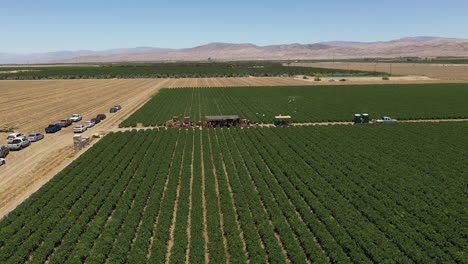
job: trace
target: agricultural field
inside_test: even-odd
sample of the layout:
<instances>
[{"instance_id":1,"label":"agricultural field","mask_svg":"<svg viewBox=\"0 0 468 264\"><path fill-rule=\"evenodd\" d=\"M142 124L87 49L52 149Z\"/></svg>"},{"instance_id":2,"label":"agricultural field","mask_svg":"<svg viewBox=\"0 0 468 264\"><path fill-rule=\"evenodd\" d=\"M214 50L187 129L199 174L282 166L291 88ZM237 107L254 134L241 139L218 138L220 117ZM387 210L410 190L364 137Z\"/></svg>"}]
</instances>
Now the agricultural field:
<instances>
[{"instance_id":1,"label":"agricultural field","mask_svg":"<svg viewBox=\"0 0 468 264\"><path fill-rule=\"evenodd\" d=\"M460 84L419 84L397 85L371 85L309 86L287 87L283 86L273 87L247 87L162 89L146 104L121 124L122 127L131 127L141 123L145 126L151 126L160 125L174 116L190 116L193 121L202 121L205 115L238 115L254 122L273 123L274 117L280 114L292 116L292 122L345 121L352 121L354 113L368 113L373 118L380 118L383 114L399 119L429 119L452 118L468 118L466 103L468 96L468 83Z\"/></svg>"},{"instance_id":2,"label":"agricultural field","mask_svg":"<svg viewBox=\"0 0 468 264\"><path fill-rule=\"evenodd\" d=\"M445 64L444 62L440 62L440 64L428 63L405 63L365 62L320 62L318 63L295 63L285 64L294 67L310 67L315 68L338 69L351 70L370 71L385 72L389 74L396 75L428 76L428 77L445 80L461 80L468 81L468 64L464 63L465 64Z\"/></svg>"},{"instance_id":3,"label":"agricultural field","mask_svg":"<svg viewBox=\"0 0 468 264\"><path fill-rule=\"evenodd\" d=\"M290 78L270 77L257 78L253 77L246 78L210 78L196 79L192 78L176 79L131 79L109 80L70 80L0 81L0 90L4 100L0 105L0 130L9 129L27 134L35 132L43 132L45 127L49 124L76 113L83 115L83 122L92 118L101 113L108 113L110 107L116 104L121 104L124 108L117 114L108 114L106 120L83 134L88 137L94 133L104 134L117 128L120 123L148 100L162 87L174 88L179 87L201 86L205 87L236 86L301 85L303 81ZM0 167L0 218L13 209L63 168L78 155L73 149L72 144L73 131L71 126L53 135L46 135L45 139L17 152L11 152L7 159L7 165ZM0 145L5 145L7 136L10 132L0 133Z\"/></svg>"},{"instance_id":4,"label":"agricultural field","mask_svg":"<svg viewBox=\"0 0 468 264\"><path fill-rule=\"evenodd\" d=\"M116 104L121 104L143 95L148 99L162 87L174 88L179 87L207 87L252 86L291 85L302 85L307 82L298 79L274 77L256 78L249 78L211 78L197 79L193 78L179 79L130 79L108 80L53 80L31 81L0 81L0 91L6 100L0 106L0 128L13 128L27 132L32 132L36 130L42 130L47 124L57 121L74 113L79 113L93 117L100 112L108 112L110 107Z\"/></svg>"},{"instance_id":5,"label":"agricultural field","mask_svg":"<svg viewBox=\"0 0 468 264\"><path fill-rule=\"evenodd\" d=\"M247 262L304 263L464 263L466 256L466 175L467 166L465 154L466 123L413 123L386 125L334 126L233 129L184 129L150 130L110 133L56 176L0 222L0 262L5 263L185 263L243 263Z\"/></svg>"},{"instance_id":6,"label":"agricultural field","mask_svg":"<svg viewBox=\"0 0 468 264\"><path fill-rule=\"evenodd\" d=\"M265 62L253 62L205 63L192 63L184 62L186 63L122 64L114 64L92 65L59 66L11 67L4 67L0 68L0 80L27 80L50 79L97 79L120 78L188 78L211 77L242 77L255 76L260 77L290 75L351 76L387 76L387 73L367 72L352 70L328 69L304 67L285 67L281 63Z\"/></svg>"}]
</instances>

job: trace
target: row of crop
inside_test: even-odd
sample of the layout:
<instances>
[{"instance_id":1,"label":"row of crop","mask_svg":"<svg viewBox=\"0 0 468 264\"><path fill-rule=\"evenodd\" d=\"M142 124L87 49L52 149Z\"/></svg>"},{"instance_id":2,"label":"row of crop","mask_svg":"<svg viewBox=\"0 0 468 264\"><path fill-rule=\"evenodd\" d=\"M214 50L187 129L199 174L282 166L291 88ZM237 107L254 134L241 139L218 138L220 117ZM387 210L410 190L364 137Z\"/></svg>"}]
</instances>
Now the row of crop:
<instances>
[{"instance_id":1,"label":"row of crop","mask_svg":"<svg viewBox=\"0 0 468 264\"><path fill-rule=\"evenodd\" d=\"M204 179L205 187L206 211L206 217L208 236L208 251L211 263L226 263L226 259L229 255L229 251L226 255L227 242L225 246L225 243L223 233L224 226L221 226L221 217L219 205L220 201L219 194L219 188L216 181L216 177L212 159L212 154L210 146L210 140L207 132L203 131L201 134L202 140L200 141L203 155L202 154L205 176L205 181ZM242 254L242 248L237 248L238 252L233 252L235 261L240 261L239 256L238 255Z\"/></svg>"},{"instance_id":2,"label":"row of crop","mask_svg":"<svg viewBox=\"0 0 468 264\"><path fill-rule=\"evenodd\" d=\"M227 176L232 177L237 177L244 191L244 195L247 197L251 211L257 225L267 253L268 260L272 262L282 261L291 256L286 256L282 253L287 245L280 242L277 238L278 229L276 231L273 225L284 219L278 219L268 213L271 213L266 210L261 197L256 187L253 182L250 174L244 163L244 160L238 151L236 151L236 146L222 132L221 135L225 140L228 147L227 150L237 172L236 174ZM276 226L276 228L280 228L282 226ZM300 255L296 258L301 259Z\"/></svg>"},{"instance_id":3,"label":"row of crop","mask_svg":"<svg viewBox=\"0 0 468 264\"><path fill-rule=\"evenodd\" d=\"M180 176L178 187L179 188L176 205L173 212L175 214L173 226L173 247L169 248L170 257L169 261L172 263L184 263L186 260L188 240L188 235L187 231L188 221L190 216L189 211L190 204L191 184L192 173L191 168L192 162L192 158L194 151L194 134L186 131L187 135L186 134L187 139L183 157L182 165L179 172Z\"/></svg>"},{"instance_id":4,"label":"row of crop","mask_svg":"<svg viewBox=\"0 0 468 264\"><path fill-rule=\"evenodd\" d=\"M151 197L151 193L158 179L152 176L153 170L159 168L154 166L168 161L165 159L160 159L155 155L161 150L161 154L170 153L164 141L174 142L176 134L171 134L145 133L142 137L146 138L146 144L150 145L142 160L140 166L136 168L133 180L129 183L121 196L119 203L115 203L115 209L109 217L111 218L114 223L121 221L121 226L108 224L104 226L102 230L107 232L101 232L102 236L98 238L90 238L90 242L94 240L94 247L82 248L82 252L90 255L84 255L74 254L77 260L86 257L93 259L93 255L97 254L106 256L106 261L110 263L122 263L127 262L127 255L130 251L133 240L138 233L137 229ZM112 246L108 244L111 248L107 255L100 250L99 242L103 240L107 240L111 241L112 234L114 238ZM109 234L108 239L104 237L105 233ZM79 243L76 248L81 248ZM104 258L99 260L104 262Z\"/></svg>"},{"instance_id":5,"label":"row of crop","mask_svg":"<svg viewBox=\"0 0 468 264\"><path fill-rule=\"evenodd\" d=\"M158 216L156 225L155 225L152 237L153 241L149 250L149 261L152 263L164 263L166 260L167 248L170 238L170 228L172 224L173 213L175 206L177 195L177 189L180 179L180 172L183 165L183 156L185 155L186 143L188 137L186 133L182 132L183 133L180 137L177 144L175 154L173 158L173 162L169 171L167 184L165 192L161 202L160 212Z\"/></svg>"},{"instance_id":6,"label":"row of crop","mask_svg":"<svg viewBox=\"0 0 468 264\"><path fill-rule=\"evenodd\" d=\"M272 137L269 137L268 143L260 136L256 133L242 133L234 132L239 143L244 142L246 148L250 150L256 163L271 173L265 175L264 179L269 183L269 187L277 197L276 201L282 201L285 207L285 212L288 205L286 202L291 201L288 210L297 212L297 218L294 225L297 235L305 237L302 241L304 250L307 254L308 259L321 263L330 261L336 263L344 263L349 261L349 257L348 252L350 248L345 245L342 250L343 243L350 240L346 233L336 232L338 229L335 221L330 221L330 217L319 201L314 200L311 206L306 203L310 198L304 196L307 186L296 177L294 171L299 169L300 164L293 166L291 160L286 161L280 158L277 151L285 147L280 145L278 150L273 150L269 147ZM358 258L354 257L353 259L360 262L366 262L366 258ZM290 213L289 219L294 220L294 214ZM254 141L258 147L253 148ZM290 170L292 166L296 170ZM312 240L317 242L311 244ZM309 238L312 234L313 238ZM353 253L349 253L352 257Z\"/></svg>"},{"instance_id":7,"label":"row of crop","mask_svg":"<svg viewBox=\"0 0 468 264\"><path fill-rule=\"evenodd\" d=\"M384 259L393 259L402 262L408 262L407 258L398 251L400 250L388 240L385 235L379 232L379 227L367 219L360 211L360 207L354 207L350 200L340 192L344 181L339 182L333 180L340 172L333 167L327 165L328 160L319 160L314 160L314 168L316 176L314 179L314 191L317 196L328 208L336 221L345 228L346 232L355 240L359 238L362 250L360 254L359 258L367 257L374 261L381 261ZM298 147L294 146L293 152L301 150L301 139L295 137L298 142ZM297 158L296 161L298 164L304 164L303 158ZM290 169L294 163L290 159L289 164L284 170ZM307 155L308 159L315 157L309 153L302 153L299 155ZM307 182L308 179L302 179L303 182L310 186L311 182ZM358 233L357 230L366 230L365 233ZM325 189L326 193L322 194L320 190ZM292 157L303 157L298 155L293 155ZM346 187L351 186L348 181ZM386 248L386 251L381 251L382 248ZM312 148L316 153L318 149ZM316 155L319 159L322 155ZM305 165L303 169L308 169ZM303 192L304 196L308 192ZM309 174L314 172L312 169Z\"/></svg>"},{"instance_id":8,"label":"row of crop","mask_svg":"<svg viewBox=\"0 0 468 264\"><path fill-rule=\"evenodd\" d=\"M383 227L386 228L385 223L389 219L391 219L391 214L384 217L380 217L380 215L384 215L388 212L392 212L390 205L387 203L390 201L397 201L399 200L397 196L393 197L386 197L385 193L378 195L375 197L368 196L366 197L364 192L358 192L360 196L352 198L351 197L351 201L359 201L359 199L363 199L363 203L356 208L369 208L369 205L373 200L381 198L376 204L380 204L386 202L386 207L380 209L379 213L372 215L367 215L375 220L381 218L380 222ZM431 245L432 241L438 241L429 238L431 237L420 237L419 232L422 232L424 235L424 229L417 230L419 231L410 236L411 230L409 230L404 230L396 231L395 235L398 236L402 234L407 234L407 238L402 240L406 240L412 243L411 237L419 244L423 243L428 250L425 254L430 255L436 255L440 258L446 258L445 254L437 251L438 246L442 246L443 244L436 245ZM361 177L366 175L362 169L366 169L368 165L371 169L372 164L365 164L365 159L360 161L365 166L360 166L361 169L358 174L346 172L347 178L358 180L359 174ZM368 175L371 176L360 183L367 182L372 182L372 178L376 179L375 178L375 172ZM359 162L359 158L357 159L353 159L351 154L349 157L345 157L344 160L351 162ZM400 197L401 201L405 201L407 199L405 196L409 193L400 191L398 194L403 197ZM330 138L330 133L323 137L323 139L317 140L317 142L325 142L328 140L323 140L327 137ZM374 186L378 183L374 183L370 186L362 187L362 190L373 189L369 187ZM438 218L430 215L426 215L427 220L433 220ZM391 230L385 228L385 233L387 236L391 236ZM348 191L350 186L346 184L346 188L344 188L339 192L344 192ZM339 146L333 147L333 143L329 142L331 151L332 150ZM300 156L306 156L310 157L312 153L304 153ZM406 226L401 223L395 228L401 228ZM374 196L377 194L376 190L373 190L370 194ZM412 222L408 219L404 221L405 225ZM331 157L327 160L336 160L336 157ZM337 183L331 183L335 186L342 186ZM335 166L342 167L342 164L335 164ZM449 229L453 230L454 226L452 224ZM308 133L303 135L305 137L310 134ZM371 211L366 210L365 213L369 213ZM430 228L430 226L426 226L425 229ZM336 142L336 144L344 144L342 143ZM337 137L331 137L336 140ZM388 168L383 168L381 169L385 170ZM323 149L323 147L321 148L318 146L319 149ZM391 187L390 189L386 191L391 191ZM353 156L356 153L355 150ZM425 232L427 233L430 229ZM365 199L361 198L365 197ZM394 210L397 211L398 209ZM430 239L427 241L425 240ZM362 136L362 134L359 135ZM294 139L297 140L297 138ZM366 151L369 152L369 150ZM447 244L444 245L447 246ZM447 259L444 260L447 261Z\"/></svg>"},{"instance_id":9,"label":"row of crop","mask_svg":"<svg viewBox=\"0 0 468 264\"><path fill-rule=\"evenodd\" d=\"M93 197L97 191L95 187L100 185L95 183L105 181L105 177L97 177L101 173L107 170L107 166L114 157L116 151L128 143L125 138L120 138L123 142L116 142L108 147L102 143L94 149L105 148L102 154L103 160L90 161L94 158L92 152L79 159L75 162L84 165L87 160L91 166L94 162L94 167L89 167L75 175L73 172L78 172L76 169L70 172L69 176L65 171L56 178L60 179L62 177L73 182L62 189L61 184L67 184L64 180L55 185L51 182L43 187L40 192L30 198L32 205L30 203L31 211L29 211L27 205L20 207L12 216L11 225L0 228L5 236L1 236L9 240L0 250L1 261L8 259L15 259L19 262L24 261L31 253L45 238L54 227L58 226L57 234L52 232L51 236L52 240L47 241L44 248L50 248L41 254L43 257L48 256L55 243L53 240L60 241L61 237L67 226L73 224L68 222L62 222L63 217L75 214L81 214L83 207L78 207L74 205L84 198L85 200ZM41 201L41 192L47 198L49 193L54 197L43 206L39 201ZM70 211L73 205L76 210ZM86 205L85 201L81 206ZM51 208L45 211L44 208ZM18 221L14 220L19 217ZM19 215L15 219L15 215ZM100 163L103 161L107 163ZM51 192L59 191L55 193Z\"/></svg>"},{"instance_id":10,"label":"row of crop","mask_svg":"<svg viewBox=\"0 0 468 264\"><path fill-rule=\"evenodd\" d=\"M33 216L37 214L42 208L58 201L65 201L71 193L62 191L69 185L75 182L80 182L81 179L76 176L80 175L80 171L75 169L84 164L89 164L96 167L101 161L93 158L94 155L99 155L105 151L109 156L112 152L111 147L116 148L121 147L127 143L124 141L119 144L114 144L113 137L108 137L95 147L89 150L88 155L81 155L76 161L66 168L59 174L61 176L52 179L42 187L41 192L37 192L31 195L30 198L21 204L13 211L6 216L0 223L1 234L0 239L0 247L3 247L8 238L14 235L19 229L28 227L26 225ZM43 213L49 214L52 212L48 211ZM42 217L46 217L49 215L42 215ZM104 145L108 142L109 146Z\"/></svg>"},{"instance_id":11,"label":"row of crop","mask_svg":"<svg viewBox=\"0 0 468 264\"><path fill-rule=\"evenodd\" d=\"M109 237L110 235L104 231L98 233L98 229L87 231L90 226L93 226L93 222L96 221L100 224L115 227L120 223L118 218L112 221L107 221L111 215L115 215L116 204L122 204L121 196L133 180L135 175L134 171L140 164L149 146L145 145L145 141L143 137L136 137L130 143L132 147L124 149L122 159L111 161L115 170L107 170L100 175L106 180L99 185L92 185L98 191L90 201L83 204L84 208L81 216L76 218L76 220L64 237L55 251L50 257L50 263L64 263L67 261L75 261L83 259L90 252L85 248L91 248L95 242L100 251L90 255L97 259L102 259L104 254L109 246L98 241L94 241L94 238L98 236L104 237L109 244ZM79 254L79 258L74 256ZM80 247L77 246L80 242Z\"/></svg>"},{"instance_id":12,"label":"row of crop","mask_svg":"<svg viewBox=\"0 0 468 264\"><path fill-rule=\"evenodd\" d=\"M130 249L127 254L127 260L131 263L144 263L146 262L152 238L154 238L154 231L155 223L160 211L162 198L164 194L168 172L172 168L173 162L173 157L178 149L176 148L180 135L179 131L174 131L170 138L166 140L161 140L162 145L161 150L156 150L154 154L154 161L150 164L145 177L153 178L156 179L150 191L147 204L142 214L139 226L135 234L135 237Z\"/></svg>"},{"instance_id":13,"label":"row of crop","mask_svg":"<svg viewBox=\"0 0 468 264\"><path fill-rule=\"evenodd\" d=\"M266 261L271 249L267 248L266 243L265 229L271 228L266 219L259 219L259 216L255 214L250 204L251 202L247 192L242 185L240 180L229 150L229 146L222 135L218 135L217 130L211 140L214 143L213 150L218 150L219 154L214 157L219 160L214 164L222 162L226 174L225 178L232 191L232 199L237 212L239 225L244 235L244 239L249 259L253 263L261 263ZM271 255L271 257L279 255L281 251L277 251L276 253ZM279 259L284 261L284 256ZM222 175L219 179L223 180Z\"/></svg>"},{"instance_id":14,"label":"row of crop","mask_svg":"<svg viewBox=\"0 0 468 264\"><path fill-rule=\"evenodd\" d=\"M330 76L336 75L343 76L387 76L387 73L357 71L355 70L348 70L302 67L286 67L278 63L273 63L265 62L263 63L242 63L234 65L226 63L206 63L202 64L184 63L169 63L138 65L131 66L127 65L97 66L65 66L43 67L20 67L22 68L13 67L2 69L4 71L19 71L10 73L6 72L1 74L0 79L6 80L47 79L85 79L92 78L96 79L113 78L192 78L215 77L275 76L292 75L307 75ZM261 67L252 67L254 66L263 66Z\"/></svg>"},{"instance_id":15,"label":"row of crop","mask_svg":"<svg viewBox=\"0 0 468 264\"><path fill-rule=\"evenodd\" d=\"M218 192L217 194L220 206L219 211L223 218L224 226L223 225L225 239L226 238L227 243L228 259L231 263L245 263L247 260L248 249L252 249L252 253L257 254L253 249L257 249L258 244L251 241L246 241L245 236L251 237L255 234L245 234L245 231L252 231L250 230L242 230L239 222L240 218L239 214L243 214L244 219L248 218L245 211L239 212L239 208L236 207L236 203L233 198L231 191L224 164L219 152L220 146L219 146L217 137L213 134L213 130L208 130L203 133L203 147L206 157L204 161L206 169L212 168L214 179L207 178L207 182L210 183L214 181L218 187ZM208 184L207 188L211 188Z\"/></svg>"},{"instance_id":16,"label":"row of crop","mask_svg":"<svg viewBox=\"0 0 468 264\"><path fill-rule=\"evenodd\" d=\"M464 250L468 245L463 233L465 214L464 186L466 166L463 142L467 125L459 121L439 124L408 123L391 126L336 126L271 128L152 130L117 133L107 136L58 175L18 208L0 222L0 257L2 263L77 263L161 263L165 262L220 263L228 261L234 263L257 262L369 263L374 262L397 263L464 263ZM195 91L192 96L196 99L200 94Z\"/></svg>"},{"instance_id":17,"label":"row of crop","mask_svg":"<svg viewBox=\"0 0 468 264\"><path fill-rule=\"evenodd\" d=\"M468 118L465 100L468 96L468 84L401 84L399 85L366 85L320 86L276 87L184 88L174 89L162 89L146 104L126 120L120 124L124 127L130 127L142 123L146 126L160 125L176 116L180 118L190 115L192 122L203 121L206 115L236 115L258 123L273 123L277 115L290 115L293 122L352 121L354 113L368 113L371 118L380 118L385 115L398 119L431 119L454 118Z\"/></svg>"},{"instance_id":18,"label":"row of crop","mask_svg":"<svg viewBox=\"0 0 468 264\"><path fill-rule=\"evenodd\" d=\"M312 259L316 262L326 262L326 258L321 255L313 236L305 227L295 210L286 197L279 191L280 187L273 177L272 173L258 157L255 153L256 149L252 144L239 137L234 129L232 133L228 133L234 145L238 146L238 151L244 160L246 168L248 169L251 180L258 192L261 198L263 204L277 230L279 236L290 260L295 263L306 261L308 259Z\"/></svg>"},{"instance_id":19,"label":"row of crop","mask_svg":"<svg viewBox=\"0 0 468 264\"><path fill-rule=\"evenodd\" d=\"M402 138L397 131L390 136L398 139L398 143L385 147L388 154L395 153L399 154L389 156L386 163L382 167L389 176L398 175L399 177L386 184L378 182L372 184L386 191L385 195L390 201L395 201L408 212L405 216L405 223L409 225L409 230L403 230L408 234L418 232L412 236L422 243L421 247L428 247L429 256L442 256L446 253L439 252L438 248L446 247L447 253L455 258L460 253L456 252L468 245L457 237L457 233L453 227L463 228L457 220L464 216L461 211L453 210L448 211L444 210L447 206L461 206L464 202L460 191L453 187L448 191L446 187L440 188L448 183L456 187L459 181L463 180L463 173L452 169L453 164L440 162L432 162L429 169L428 164L422 163L421 160L434 160L433 155L422 150L418 156L414 155L415 148L411 152L406 149L401 151L401 146L407 146L416 141L422 141L416 137L412 138L411 134L406 138ZM445 159L454 161L462 157L461 153L453 153L456 148L452 148L444 155ZM404 192L398 191L402 184L409 186L419 186L419 192ZM365 159L364 163L369 166L377 161L372 154L369 158ZM412 164L402 169L397 167L401 163ZM369 177L365 182L372 182L373 177ZM421 144L422 148L427 149L426 144ZM405 174L411 174L411 178L405 177ZM443 151L440 145L437 152ZM431 142L428 146L438 145ZM389 214L386 219L393 218ZM431 207L435 210L425 210ZM424 182L428 184L420 184Z\"/></svg>"}]
</instances>

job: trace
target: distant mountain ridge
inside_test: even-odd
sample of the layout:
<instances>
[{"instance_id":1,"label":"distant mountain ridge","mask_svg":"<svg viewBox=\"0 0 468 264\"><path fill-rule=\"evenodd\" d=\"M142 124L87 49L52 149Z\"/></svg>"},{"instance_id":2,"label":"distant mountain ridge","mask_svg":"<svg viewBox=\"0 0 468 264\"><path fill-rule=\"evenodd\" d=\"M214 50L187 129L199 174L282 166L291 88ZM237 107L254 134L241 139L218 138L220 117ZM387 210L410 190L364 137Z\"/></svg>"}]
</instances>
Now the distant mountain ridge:
<instances>
[{"instance_id":1,"label":"distant mountain ridge","mask_svg":"<svg viewBox=\"0 0 468 264\"><path fill-rule=\"evenodd\" d=\"M0 63L85 63L130 62L184 61L207 60L259 60L312 59L351 58L378 57L397 57L420 56L424 57L447 56L468 56L468 39L443 38L427 36L418 36L416 37L408 37L390 41L370 42L334 41L309 44L298 44L300 43L263 46L247 43L236 44L216 42L191 48L179 49L165 49L146 47L100 51L70 51L23 55L0 54Z\"/></svg>"},{"instance_id":2,"label":"distant mountain ridge","mask_svg":"<svg viewBox=\"0 0 468 264\"><path fill-rule=\"evenodd\" d=\"M18 54L0 53L0 64L17 64L40 63L46 63L52 61L68 60L79 57L88 56L108 56L122 54L145 53L154 53L171 51L172 49L159 48L147 47L138 47L136 48L130 48L112 49L100 51L85 50L71 51L62 51L42 53L22 54Z\"/></svg>"}]
</instances>

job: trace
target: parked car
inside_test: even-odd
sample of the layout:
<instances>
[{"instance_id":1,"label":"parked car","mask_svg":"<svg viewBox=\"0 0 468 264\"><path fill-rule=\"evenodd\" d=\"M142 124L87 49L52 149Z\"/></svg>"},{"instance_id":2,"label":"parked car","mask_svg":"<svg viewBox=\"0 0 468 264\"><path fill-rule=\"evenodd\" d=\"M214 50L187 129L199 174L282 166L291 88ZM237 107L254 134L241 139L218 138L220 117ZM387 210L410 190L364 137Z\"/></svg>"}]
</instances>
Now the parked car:
<instances>
[{"instance_id":1,"label":"parked car","mask_svg":"<svg viewBox=\"0 0 468 264\"><path fill-rule=\"evenodd\" d=\"M9 150L8 146L0 146L0 157L3 158L7 158L5 157L9 154Z\"/></svg>"},{"instance_id":2,"label":"parked car","mask_svg":"<svg viewBox=\"0 0 468 264\"><path fill-rule=\"evenodd\" d=\"M8 134L7 139L8 143L12 142L15 138L19 138L26 139L26 135L25 135L22 133L13 133L9 135Z\"/></svg>"},{"instance_id":3,"label":"parked car","mask_svg":"<svg viewBox=\"0 0 468 264\"><path fill-rule=\"evenodd\" d=\"M4 158L0 158L0 166L6 164L6 162Z\"/></svg>"},{"instance_id":4,"label":"parked car","mask_svg":"<svg viewBox=\"0 0 468 264\"><path fill-rule=\"evenodd\" d=\"M348 80L344 78L339 80L340 82L344 82Z\"/></svg>"},{"instance_id":5,"label":"parked car","mask_svg":"<svg viewBox=\"0 0 468 264\"><path fill-rule=\"evenodd\" d=\"M86 121L84 124L84 125L86 128L90 128L94 126L95 124L92 120L90 121Z\"/></svg>"},{"instance_id":6,"label":"parked car","mask_svg":"<svg viewBox=\"0 0 468 264\"><path fill-rule=\"evenodd\" d=\"M31 144L29 140L28 139L16 138L12 141L13 142L8 144L8 148L11 150L21 150L21 149L26 147L30 145Z\"/></svg>"},{"instance_id":7,"label":"parked car","mask_svg":"<svg viewBox=\"0 0 468 264\"><path fill-rule=\"evenodd\" d=\"M74 133L81 133L86 131L87 129L87 127L83 125L77 125L79 126L75 126L73 130Z\"/></svg>"},{"instance_id":8,"label":"parked car","mask_svg":"<svg viewBox=\"0 0 468 264\"><path fill-rule=\"evenodd\" d=\"M44 138L44 135L41 133L32 133L28 136L28 140L32 142L35 142L40 140Z\"/></svg>"},{"instance_id":9,"label":"parked car","mask_svg":"<svg viewBox=\"0 0 468 264\"><path fill-rule=\"evenodd\" d=\"M73 122L77 122L82 120L82 116L78 114L72 114L71 118L69 119Z\"/></svg>"},{"instance_id":10,"label":"parked car","mask_svg":"<svg viewBox=\"0 0 468 264\"><path fill-rule=\"evenodd\" d=\"M97 118L92 118L90 121L94 122L96 124L100 123L101 120Z\"/></svg>"},{"instance_id":11,"label":"parked car","mask_svg":"<svg viewBox=\"0 0 468 264\"><path fill-rule=\"evenodd\" d=\"M49 124L49 126L45 128L45 132L48 133L54 133L61 130L61 126L59 124L55 123L51 124Z\"/></svg>"},{"instance_id":12,"label":"parked car","mask_svg":"<svg viewBox=\"0 0 468 264\"><path fill-rule=\"evenodd\" d=\"M116 110L121 110L122 106L120 105L115 105L114 107L118 109Z\"/></svg>"},{"instance_id":13,"label":"parked car","mask_svg":"<svg viewBox=\"0 0 468 264\"><path fill-rule=\"evenodd\" d=\"M96 117L96 119L98 119L102 120L106 119L106 115L104 114L98 114Z\"/></svg>"},{"instance_id":14,"label":"parked car","mask_svg":"<svg viewBox=\"0 0 468 264\"><path fill-rule=\"evenodd\" d=\"M64 119L60 120L59 125L62 127L67 127L71 125L72 124L72 120L67 118L68 119Z\"/></svg>"},{"instance_id":15,"label":"parked car","mask_svg":"<svg viewBox=\"0 0 468 264\"><path fill-rule=\"evenodd\" d=\"M110 108L110 112L109 110L110 113L114 113L118 111L119 110L115 107Z\"/></svg>"}]
</instances>

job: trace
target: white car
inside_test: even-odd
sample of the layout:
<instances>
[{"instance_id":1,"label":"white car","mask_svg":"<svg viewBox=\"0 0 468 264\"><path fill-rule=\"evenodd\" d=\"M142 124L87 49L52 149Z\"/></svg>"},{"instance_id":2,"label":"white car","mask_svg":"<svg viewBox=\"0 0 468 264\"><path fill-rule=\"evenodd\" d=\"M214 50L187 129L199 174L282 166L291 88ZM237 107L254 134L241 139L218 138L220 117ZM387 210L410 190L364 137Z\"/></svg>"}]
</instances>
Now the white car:
<instances>
[{"instance_id":1,"label":"white car","mask_svg":"<svg viewBox=\"0 0 468 264\"><path fill-rule=\"evenodd\" d=\"M95 124L95 122L91 121L86 121L84 124L84 125L86 128L90 128L94 126Z\"/></svg>"},{"instance_id":2,"label":"white car","mask_svg":"<svg viewBox=\"0 0 468 264\"><path fill-rule=\"evenodd\" d=\"M71 118L69 119L73 122L77 122L82 120L82 116L78 114L72 114Z\"/></svg>"},{"instance_id":3,"label":"white car","mask_svg":"<svg viewBox=\"0 0 468 264\"><path fill-rule=\"evenodd\" d=\"M0 158L0 166L6 164L6 162L4 158Z\"/></svg>"},{"instance_id":4,"label":"white car","mask_svg":"<svg viewBox=\"0 0 468 264\"><path fill-rule=\"evenodd\" d=\"M81 133L87 130L87 127L84 125L77 125L79 126L75 126L73 130L74 133Z\"/></svg>"},{"instance_id":5,"label":"white car","mask_svg":"<svg viewBox=\"0 0 468 264\"><path fill-rule=\"evenodd\" d=\"M8 144L8 148L11 150L20 150L30 145L31 143L28 139L18 138L14 138L11 143Z\"/></svg>"},{"instance_id":6,"label":"white car","mask_svg":"<svg viewBox=\"0 0 468 264\"><path fill-rule=\"evenodd\" d=\"M19 138L26 139L26 135L25 135L22 133L13 133L9 135L8 134L7 139L8 143L11 143L14 139Z\"/></svg>"},{"instance_id":7,"label":"white car","mask_svg":"<svg viewBox=\"0 0 468 264\"><path fill-rule=\"evenodd\" d=\"M32 134L28 135L28 140L32 142L35 142L40 140L44 138L44 135L41 133L30 133Z\"/></svg>"}]
</instances>

